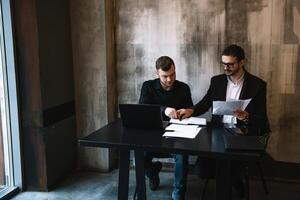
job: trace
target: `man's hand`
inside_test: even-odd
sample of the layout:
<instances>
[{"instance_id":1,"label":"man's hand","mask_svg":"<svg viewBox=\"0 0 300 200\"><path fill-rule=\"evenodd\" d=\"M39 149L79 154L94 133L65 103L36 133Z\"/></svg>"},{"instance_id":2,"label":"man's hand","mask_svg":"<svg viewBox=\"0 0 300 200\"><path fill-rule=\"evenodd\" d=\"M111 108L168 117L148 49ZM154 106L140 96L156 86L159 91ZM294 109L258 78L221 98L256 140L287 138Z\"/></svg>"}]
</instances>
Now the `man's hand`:
<instances>
[{"instance_id":1,"label":"man's hand","mask_svg":"<svg viewBox=\"0 0 300 200\"><path fill-rule=\"evenodd\" d=\"M169 118L178 119L179 117L178 113L177 113L176 109L168 107L165 109L165 115L169 117Z\"/></svg>"},{"instance_id":2,"label":"man's hand","mask_svg":"<svg viewBox=\"0 0 300 200\"><path fill-rule=\"evenodd\" d=\"M242 121L247 122L249 118L249 113L245 111L238 109L233 112L233 113L236 118Z\"/></svg>"},{"instance_id":3,"label":"man's hand","mask_svg":"<svg viewBox=\"0 0 300 200\"><path fill-rule=\"evenodd\" d=\"M180 119L184 119L190 117L193 113L193 109L179 109L178 111L177 109L177 114Z\"/></svg>"}]
</instances>

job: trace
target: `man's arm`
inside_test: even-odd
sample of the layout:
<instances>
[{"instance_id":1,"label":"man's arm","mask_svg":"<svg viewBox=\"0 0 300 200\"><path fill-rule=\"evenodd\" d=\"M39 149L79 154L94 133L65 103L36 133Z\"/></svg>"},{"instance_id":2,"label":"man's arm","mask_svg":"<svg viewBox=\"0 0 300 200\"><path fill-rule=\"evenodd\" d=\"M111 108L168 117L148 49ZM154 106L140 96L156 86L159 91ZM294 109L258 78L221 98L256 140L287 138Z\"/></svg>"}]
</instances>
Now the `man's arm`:
<instances>
[{"instance_id":1,"label":"man's arm","mask_svg":"<svg viewBox=\"0 0 300 200\"><path fill-rule=\"evenodd\" d=\"M151 87L150 87L148 82L144 82L142 86L141 92L139 100L139 104L154 104L153 99L152 99L154 94L151 91ZM162 115L165 115L170 118L178 118L178 116L176 110L173 108L168 107L164 106L160 106L160 108Z\"/></svg>"},{"instance_id":2,"label":"man's arm","mask_svg":"<svg viewBox=\"0 0 300 200\"><path fill-rule=\"evenodd\" d=\"M208 109L212 106L211 89L211 84L206 94L202 99L202 100L197 103L193 108L193 116L197 116L202 114L208 111Z\"/></svg>"},{"instance_id":3,"label":"man's arm","mask_svg":"<svg viewBox=\"0 0 300 200\"><path fill-rule=\"evenodd\" d=\"M192 116L197 116L202 114L208 111L212 104L211 95L211 86L210 86L206 94L202 99L202 100L198 102L195 106L191 106L191 107L186 109L182 109L178 110L179 117L183 119Z\"/></svg>"},{"instance_id":4,"label":"man's arm","mask_svg":"<svg viewBox=\"0 0 300 200\"><path fill-rule=\"evenodd\" d=\"M270 131L268 122L266 104L266 94L267 90L266 87L266 83L264 82L259 89L256 96L251 100L253 104L251 110L250 108L245 110L246 111L249 113L248 119L246 122L247 125L252 126L259 126L264 132L268 132Z\"/></svg>"},{"instance_id":5,"label":"man's arm","mask_svg":"<svg viewBox=\"0 0 300 200\"><path fill-rule=\"evenodd\" d=\"M139 104L151 104L151 96L149 86L147 82L144 82L142 86L139 100Z\"/></svg>"},{"instance_id":6,"label":"man's arm","mask_svg":"<svg viewBox=\"0 0 300 200\"><path fill-rule=\"evenodd\" d=\"M176 111L177 112L177 116L180 120L183 119L187 118L191 116L193 111L191 108L193 105L192 97L191 96L191 92L189 86L187 86L186 93L185 97L184 95L183 103L181 107L182 108Z\"/></svg>"},{"instance_id":7,"label":"man's arm","mask_svg":"<svg viewBox=\"0 0 300 200\"><path fill-rule=\"evenodd\" d=\"M187 85L187 89L184 101L184 104L182 108L189 108L193 106L193 103L191 95L190 87L188 86Z\"/></svg>"}]
</instances>

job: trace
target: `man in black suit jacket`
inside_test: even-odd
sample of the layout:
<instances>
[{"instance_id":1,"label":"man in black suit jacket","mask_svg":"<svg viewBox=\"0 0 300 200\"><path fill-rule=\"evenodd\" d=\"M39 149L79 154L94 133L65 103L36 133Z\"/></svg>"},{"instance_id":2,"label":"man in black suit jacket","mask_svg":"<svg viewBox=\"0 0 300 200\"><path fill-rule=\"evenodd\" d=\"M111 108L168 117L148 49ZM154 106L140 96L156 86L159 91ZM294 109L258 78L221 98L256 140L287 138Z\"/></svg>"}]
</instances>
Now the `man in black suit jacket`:
<instances>
[{"instance_id":1,"label":"man in black suit jacket","mask_svg":"<svg viewBox=\"0 0 300 200\"><path fill-rule=\"evenodd\" d=\"M181 109L177 111L183 119L192 116L190 115L196 116L205 113L208 109L212 107L212 101L225 101L229 99L252 99L244 111L242 110L236 110L233 114L236 119L236 124L239 125L254 126L260 128L262 134L270 131L267 115L266 106L266 82L259 78L251 74L245 70L244 66L245 60L244 62L245 57L243 49L236 45L231 45L223 50L221 63L224 68L224 74L218 75L211 78L210 86L205 96L196 105L189 109ZM224 122L223 116L213 115L212 119L212 123L216 123L218 124ZM237 90L236 87L240 87Z\"/></svg>"},{"instance_id":2,"label":"man in black suit jacket","mask_svg":"<svg viewBox=\"0 0 300 200\"><path fill-rule=\"evenodd\" d=\"M260 134L264 134L270 131L267 115L266 106L266 82L259 78L247 72L244 67L245 59L244 50L239 46L235 45L227 46L222 53L221 59L222 59L221 63L224 68L224 74L219 75L212 77L209 88L205 96L194 106L188 109L181 109L177 111L179 116L183 118L191 117L191 115L196 116L205 113L208 109L212 107L213 101L224 101L232 99L252 99L245 110L235 110L230 116L213 115L212 120L213 124L233 123L240 126L254 127L259 130ZM243 197L244 193L243 182L241 178L243 166L243 163L239 162L234 162L233 175L235 179L233 183L239 196ZM215 162L216 161L202 158L198 160L200 170L200 174L206 173L214 173Z\"/></svg>"}]
</instances>

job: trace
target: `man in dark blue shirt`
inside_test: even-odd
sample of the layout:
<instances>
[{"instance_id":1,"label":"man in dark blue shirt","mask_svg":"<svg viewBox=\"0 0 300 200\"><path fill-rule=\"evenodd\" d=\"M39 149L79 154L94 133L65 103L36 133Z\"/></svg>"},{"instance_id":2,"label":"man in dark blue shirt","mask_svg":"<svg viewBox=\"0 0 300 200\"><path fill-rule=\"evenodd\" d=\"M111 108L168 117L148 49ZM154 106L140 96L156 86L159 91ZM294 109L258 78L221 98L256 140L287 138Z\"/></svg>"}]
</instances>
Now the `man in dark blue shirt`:
<instances>
[{"instance_id":1,"label":"man in dark blue shirt","mask_svg":"<svg viewBox=\"0 0 300 200\"><path fill-rule=\"evenodd\" d=\"M156 60L156 70L158 77L157 79L146 81L143 84L139 101L140 104L156 104L161 106L162 115L164 120L168 120L171 118L178 119L179 115L178 115L176 110L184 108L188 108L193 105L191 97L190 89L188 85L182 82L176 80L176 76L175 65L172 59L166 56L162 56ZM174 184L174 189L171 197L175 200L183 200L185 197L186 185L188 170L188 156L182 155L168 155L173 157L175 161ZM146 175L149 179L149 185L151 190L155 190L158 188L160 180L159 179L159 172L163 165L159 162L152 162L153 157L166 157L167 155L160 154L151 152L145 152L145 169Z\"/></svg>"}]
</instances>

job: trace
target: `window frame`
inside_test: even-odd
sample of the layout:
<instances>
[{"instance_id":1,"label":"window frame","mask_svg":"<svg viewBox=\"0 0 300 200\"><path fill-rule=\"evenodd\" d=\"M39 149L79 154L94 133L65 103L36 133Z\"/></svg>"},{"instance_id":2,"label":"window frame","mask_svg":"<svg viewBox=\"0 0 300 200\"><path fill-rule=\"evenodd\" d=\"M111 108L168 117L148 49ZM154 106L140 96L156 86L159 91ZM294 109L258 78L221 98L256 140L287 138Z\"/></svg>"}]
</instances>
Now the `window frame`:
<instances>
[{"instance_id":1,"label":"window frame","mask_svg":"<svg viewBox=\"0 0 300 200\"><path fill-rule=\"evenodd\" d=\"M22 189L22 170L21 155L19 118L18 95L17 80L16 75L17 73L15 64L14 47L13 33L11 11L11 0L1 0L1 11L2 26L3 32L0 34L3 34L4 55L3 55L6 72L7 90L7 114L8 122L7 126L9 130L10 134L10 144L9 144L11 151L11 175L9 181L11 185L4 189L0 192L0 199L5 198L10 195L15 193Z\"/></svg>"}]
</instances>

